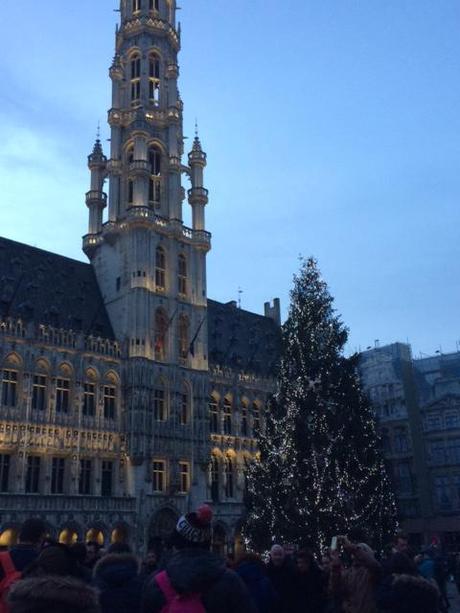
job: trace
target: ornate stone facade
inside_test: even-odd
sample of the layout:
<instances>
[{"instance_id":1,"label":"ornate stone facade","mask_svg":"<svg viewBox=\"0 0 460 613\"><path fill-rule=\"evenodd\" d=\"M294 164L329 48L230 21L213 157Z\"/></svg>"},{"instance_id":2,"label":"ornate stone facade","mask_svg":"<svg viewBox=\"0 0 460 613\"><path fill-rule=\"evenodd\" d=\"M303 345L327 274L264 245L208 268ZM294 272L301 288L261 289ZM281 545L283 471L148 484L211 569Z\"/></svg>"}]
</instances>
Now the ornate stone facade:
<instances>
[{"instance_id":1,"label":"ornate stone facade","mask_svg":"<svg viewBox=\"0 0 460 613\"><path fill-rule=\"evenodd\" d=\"M51 533L68 542L76 539L129 540L141 551L149 541L163 539L171 530L179 514L206 500L215 504L215 547L220 548L236 543L243 509L245 464L257 454L257 432L263 427L265 405L272 388L279 338L279 302L266 306L264 317L240 310L234 303L222 304L207 299L206 256L212 245L203 214L209 197L202 180L207 160L197 134L186 166L183 162L182 105L177 85L180 32L175 26L176 0L121 0L115 55L110 71L113 95L108 117L111 130L110 158L105 156L98 138L88 161L92 181L85 200L89 210L89 227L82 246L91 263L85 264L0 238L0 365L2 370L0 416L0 545L11 541L20 521L33 514L46 518ZM183 226L184 175L189 179L188 202L192 209L193 228ZM103 190L108 181L109 197Z\"/></svg>"}]
</instances>

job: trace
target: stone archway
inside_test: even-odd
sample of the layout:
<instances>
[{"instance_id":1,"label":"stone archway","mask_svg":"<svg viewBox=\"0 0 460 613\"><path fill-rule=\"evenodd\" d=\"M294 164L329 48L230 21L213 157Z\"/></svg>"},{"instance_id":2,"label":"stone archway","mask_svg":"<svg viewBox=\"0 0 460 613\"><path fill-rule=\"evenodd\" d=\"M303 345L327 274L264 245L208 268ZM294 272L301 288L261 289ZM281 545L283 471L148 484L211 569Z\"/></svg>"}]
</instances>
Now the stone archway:
<instances>
[{"instance_id":1,"label":"stone archway","mask_svg":"<svg viewBox=\"0 0 460 613\"><path fill-rule=\"evenodd\" d=\"M129 525L123 522L119 522L114 525L111 534L111 543L128 543L130 536L130 530Z\"/></svg>"},{"instance_id":2,"label":"stone archway","mask_svg":"<svg viewBox=\"0 0 460 613\"><path fill-rule=\"evenodd\" d=\"M170 538L174 531L179 517L178 513L168 507L167 508L163 508L156 512L151 521L149 526L148 537L148 548L154 550L159 556L164 550L169 548L169 544Z\"/></svg>"},{"instance_id":3,"label":"stone archway","mask_svg":"<svg viewBox=\"0 0 460 613\"><path fill-rule=\"evenodd\" d=\"M0 551L7 549L12 546L13 546L17 543L19 534L19 529L14 527L10 527L3 530L0 534Z\"/></svg>"},{"instance_id":4,"label":"stone archway","mask_svg":"<svg viewBox=\"0 0 460 613\"><path fill-rule=\"evenodd\" d=\"M63 544L67 545L71 545L79 541L81 534L81 527L74 521L69 521L62 525L58 531L58 541Z\"/></svg>"}]
</instances>

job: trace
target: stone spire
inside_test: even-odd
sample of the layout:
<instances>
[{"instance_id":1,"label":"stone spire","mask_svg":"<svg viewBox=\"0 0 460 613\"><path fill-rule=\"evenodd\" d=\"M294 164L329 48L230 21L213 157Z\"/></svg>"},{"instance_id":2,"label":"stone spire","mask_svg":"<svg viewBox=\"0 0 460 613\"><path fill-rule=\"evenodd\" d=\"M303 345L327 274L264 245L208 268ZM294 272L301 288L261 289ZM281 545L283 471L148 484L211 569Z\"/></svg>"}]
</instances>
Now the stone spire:
<instances>
[{"instance_id":1,"label":"stone spire","mask_svg":"<svg viewBox=\"0 0 460 613\"><path fill-rule=\"evenodd\" d=\"M203 183L204 168L207 166L207 156L202 147L199 136L197 122L195 125L195 137L193 143L192 150L188 156L190 171L190 175L192 186L188 193L188 201L192 208L193 228L195 230L200 231L205 229L205 217L204 208L208 202L208 190L204 188Z\"/></svg>"},{"instance_id":2,"label":"stone spire","mask_svg":"<svg viewBox=\"0 0 460 613\"><path fill-rule=\"evenodd\" d=\"M107 196L103 189L106 173L107 163L107 159L103 152L102 145L100 139L100 131L98 126L97 137L92 152L88 157L88 167L91 173L91 179L90 190L86 195L86 201L89 211L89 220L88 235L95 235L100 234L102 230L103 215L103 211L107 204Z\"/></svg>"}]
</instances>

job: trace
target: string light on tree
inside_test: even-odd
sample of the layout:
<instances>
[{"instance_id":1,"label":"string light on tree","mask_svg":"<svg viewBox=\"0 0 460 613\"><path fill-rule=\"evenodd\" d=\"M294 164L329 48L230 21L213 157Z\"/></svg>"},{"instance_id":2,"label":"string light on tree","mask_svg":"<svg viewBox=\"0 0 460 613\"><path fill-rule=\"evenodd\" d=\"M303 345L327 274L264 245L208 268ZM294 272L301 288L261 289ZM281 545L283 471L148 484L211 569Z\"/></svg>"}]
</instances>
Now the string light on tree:
<instances>
[{"instance_id":1,"label":"string light on tree","mask_svg":"<svg viewBox=\"0 0 460 613\"><path fill-rule=\"evenodd\" d=\"M302 260L299 274L294 276L289 315L283 327L282 353L277 391L269 407L266 428L260 439L260 460L248 467L248 515L244 531L247 541L256 548L268 548L273 541L302 543L308 541L323 547L333 535L345 533L353 526L366 528L376 547L382 546L396 526L396 506L382 457L372 409L360 386L356 370L357 356L349 358L342 355L349 333L333 309L333 300L314 259Z\"/></svg>"}]
</instances>

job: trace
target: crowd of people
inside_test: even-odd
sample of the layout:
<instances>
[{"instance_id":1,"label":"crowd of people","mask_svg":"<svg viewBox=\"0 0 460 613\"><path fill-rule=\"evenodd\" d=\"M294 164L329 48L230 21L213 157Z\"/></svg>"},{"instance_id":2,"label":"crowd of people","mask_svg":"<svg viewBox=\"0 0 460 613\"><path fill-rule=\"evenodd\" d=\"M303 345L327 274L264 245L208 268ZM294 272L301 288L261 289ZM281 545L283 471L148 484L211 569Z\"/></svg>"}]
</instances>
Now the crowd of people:
<instances>
[{"instance_id":1,"label":"crowd of people","mask_svg":"<svg viewBox=\"0 0 460 613\"><path fill-rule=\"evenodd\" d=\"M152 549L141 562L126 543L114 543L104 552L96 542L66 546L46 537L46 527L40 519L28 519L22 526L18 544L0 554L0 613L298 613L445 613L449 607L446 585L451 572L455 571L436 544L414 555L404 534L397 534L386 555L379 557L366 542L365 536L359 529L338 537L318 556L309 542L301 549L273 544L266 561L255 553L246 552L236 560L211 552L212 509L204 505L196 511L180 517L169 543L170 547L161 553Z\"/></svg>"}]
</instances>

